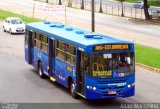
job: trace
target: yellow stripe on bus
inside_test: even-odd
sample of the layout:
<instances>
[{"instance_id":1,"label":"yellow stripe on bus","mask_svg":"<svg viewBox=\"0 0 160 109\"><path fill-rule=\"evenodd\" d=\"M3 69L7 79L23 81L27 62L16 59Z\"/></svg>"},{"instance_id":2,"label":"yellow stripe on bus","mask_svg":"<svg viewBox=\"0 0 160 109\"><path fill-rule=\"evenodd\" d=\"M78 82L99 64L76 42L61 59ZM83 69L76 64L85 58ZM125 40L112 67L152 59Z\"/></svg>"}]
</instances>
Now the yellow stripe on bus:
<instances>
[{"instance_id":1,"label":"yellow stripe on bus","mask_svg":"<svg viewBox=\"0 0 160 109\"><path fill-rule=\"evenodd\" d=\"M78 95L84 98L87 98L85 96L79 93L77 93Z\"/></svg>"},{"instance_id":2,"label":"yellow stripe on bus","mask_svg":"<svg viewBox=\"0 0 160 109\"><path fill-rule=\"evenodd\" d=\"M52 77L50 77L50 81L51 79L54 83L56 80L56 79Z\"/></svg>"}]
</instances>

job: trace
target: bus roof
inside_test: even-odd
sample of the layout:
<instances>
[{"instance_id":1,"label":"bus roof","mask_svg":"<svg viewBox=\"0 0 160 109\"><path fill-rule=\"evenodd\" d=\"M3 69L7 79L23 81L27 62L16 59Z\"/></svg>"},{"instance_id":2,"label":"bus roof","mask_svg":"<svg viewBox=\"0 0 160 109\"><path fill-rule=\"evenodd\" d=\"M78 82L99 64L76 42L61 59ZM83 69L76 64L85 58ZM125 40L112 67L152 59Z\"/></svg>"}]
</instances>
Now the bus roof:
<instances>
[{"instance_id":1,"label":"bus roof","mask_svg":"<svg viewBox=\"0 0 160 109\"><path fill-rule=\"evenodd\" d=\"M71 44L81 46L83 47L91 45L108 44L128 44L132 42L122 40L108 36L96 33L91 32L84 29L83 29L76 27L68 25L64 25L60 23L54 22L34 22L36 23L32 23L26 24L26 27L31 29L31 30L40 32L40 33L48 35L48 37L53 38L60 39L58 40L63 40Z\"/></svg>"}]
</instances>

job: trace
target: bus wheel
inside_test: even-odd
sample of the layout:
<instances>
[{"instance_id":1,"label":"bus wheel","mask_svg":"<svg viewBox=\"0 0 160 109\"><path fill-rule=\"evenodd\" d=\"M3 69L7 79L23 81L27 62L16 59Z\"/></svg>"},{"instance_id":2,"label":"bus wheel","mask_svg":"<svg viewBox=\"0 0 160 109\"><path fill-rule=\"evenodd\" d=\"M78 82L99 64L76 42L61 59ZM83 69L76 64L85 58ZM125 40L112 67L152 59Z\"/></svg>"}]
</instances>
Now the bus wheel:
<instances>
[{"instance_id":1,"label":"bus wheel","mask_svg":"<svg viewBox=\"0 0 160 109\"><path fill-rule=\"evenodd\" d=\"M42 64L43 63L39 62L38 71L38 75L39 73L40 78L45 78L45 76L43 72L43 69Z\"/></svg>"},{"instance_id":2,"label":"bus wheel","mask_svg":"<svg viewBox=\"0 0 160 109\"><path fill-rule=\"evenodd\" d=\"M78 97L77 93L75 91L75 85L73 81L71 81L70 86L70 92L72 96L72 97L77 99Z\"/></svg>"}]
</instances>

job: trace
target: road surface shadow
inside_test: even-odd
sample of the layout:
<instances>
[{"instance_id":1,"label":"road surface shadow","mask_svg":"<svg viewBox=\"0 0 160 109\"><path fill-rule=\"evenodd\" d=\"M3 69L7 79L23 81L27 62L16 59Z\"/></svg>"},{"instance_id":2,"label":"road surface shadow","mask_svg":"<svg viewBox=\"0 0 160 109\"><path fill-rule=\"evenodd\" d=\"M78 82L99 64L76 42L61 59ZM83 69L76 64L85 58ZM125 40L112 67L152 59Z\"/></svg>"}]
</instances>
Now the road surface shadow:
<instances>
[{"instance_id":1,"label":"road surface shadow","mask_svg":"<svg viewBox=\"0 0 160 109\"><path fill-rule=\"evenodd\" d=\"M85 109L90 109L92 108L97 109L101 108L99 109L119 109L121 105L121 104L126 103L126 102L127 101L122 98L112 98L101 100L86 100L80 97L78 99L81 103L61 103L67 106L68 109L68 105L70 108L70 105L68 104L73 104L71 105L77 109L81 109L85 107ZM53 84L52 85L60 90L61 90L66 94L70 95L70 97L72 97L69 90L68 89L64 87L60 84L56 82L52 82L49 78L43 79L49 83L49 84ZM32 72L38 76L39 78L39 76L36 70L34 69L30 69L31 71ZM45 86L46 88L48 87L46 86Z\"/></svg>"},{"instance_id":2,"label":"road surface shadow","mask_svg":"<svg viewBox=\"0 0 160 109\"><path fill-rule=\"evenodd\" d=\"M21 35L25 35L25 33L14 33L10 34L9 32L5 32L11 35L12 36Z\"/></svg>"}]
</instances>

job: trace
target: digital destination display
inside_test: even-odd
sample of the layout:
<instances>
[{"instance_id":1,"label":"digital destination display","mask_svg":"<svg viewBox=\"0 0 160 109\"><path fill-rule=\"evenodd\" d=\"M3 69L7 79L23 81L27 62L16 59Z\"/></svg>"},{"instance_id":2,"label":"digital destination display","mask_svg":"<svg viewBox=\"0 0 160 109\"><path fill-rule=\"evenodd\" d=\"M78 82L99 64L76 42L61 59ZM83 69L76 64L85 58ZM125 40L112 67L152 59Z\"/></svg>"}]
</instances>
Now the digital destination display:
<instances>
[{"instance_id":1,"label":"digital destination display","mask_svg":"<svg viewBox=\"0 0 160 109\"><path fill-rule=\"evenodd\" d=\"M111 77L112 75L112 71L93 71L93 77Z\"/></svg>"},{"instance_id":2,"label":"digital destination display","mask_svg":"<svg viewBox=\"0 0 160 109\"><path fill-rule=\"evenodd\" d=\"M93 50L96 51L111 50L128 50L129 48L129 44L107 44L105 45L97 45L93 47Z\"/></svg>"}]
</instances>

